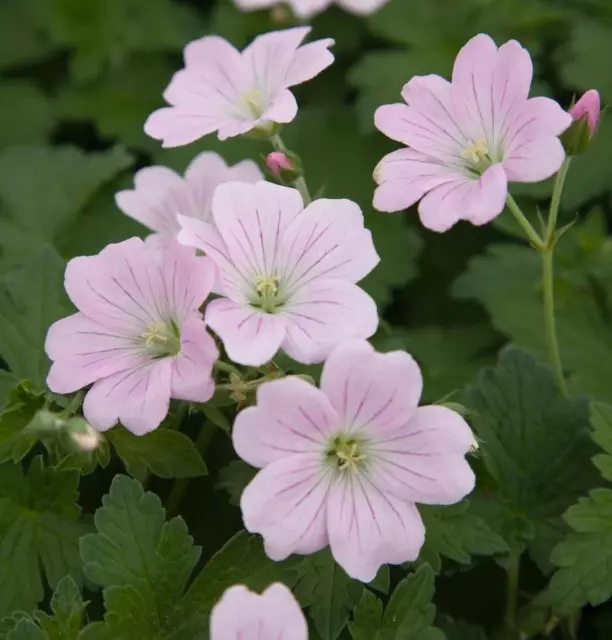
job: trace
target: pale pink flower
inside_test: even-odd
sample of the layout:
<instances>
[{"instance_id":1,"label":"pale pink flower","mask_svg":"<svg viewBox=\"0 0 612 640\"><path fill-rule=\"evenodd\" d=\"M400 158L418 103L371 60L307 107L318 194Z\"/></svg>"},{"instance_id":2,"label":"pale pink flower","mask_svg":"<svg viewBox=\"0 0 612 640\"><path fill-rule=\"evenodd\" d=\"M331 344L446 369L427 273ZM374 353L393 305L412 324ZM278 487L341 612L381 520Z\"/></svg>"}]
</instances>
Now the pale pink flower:
<instances>
[{"instance_id":1,"label":"pale pink flower","mask_svg":"<svg viewBox=\"0 0 612 640\"><path fill-rule=\"evenodd\" d=\"M273 583L261 595L253 592L243 585L236 585L226 590L221 599L212 609L210 623L210 640L308 640L307 624L303 613L293 594L283 583Z\"/></svg>"},{"instance_id":2,"label":"pale pink flower","mask_svg":"<svg viewBox=\"0 0 612 640\"><path fill-rule=\"evenodd\" d=\"M374 198L374 206L381 211L401 211L420 200L419 213L423 225L435 231L446 231L461 219L476 225L486 224L503 211L508 193L508 182L535 182L546 179L559 170L566 156L558 136L573 122L571 116L554 101L543 97L528 99L533 70L530 54L516 41L510 41L498 48L489 36L480 34L468 42L456 57L451 83L437 75L415 76L404 87L402 95L407 104L382 105L375 114L376 127L389 137L408 146L385 157L376 168L374 178L379 185Z\"/></svg>"},{"instance_id":3,"label":"pale pink flower","mask_svg":"<svg viewBox=\"0 0 612 640\"><path fill-rule=\"evenodd\" d=\"M178 213L210 223L212 198L215 188L221 183L230 181L257 182L264 177L254 161L247 160L230 167L225 162L221 156L213 152L203 152L196 156L186 169L184 178L165 166L152 166L142 169L135 174L135 189L118 192L115 196L117 206L126 214L155 232L148 237L145 242L164 247L171 243L180 229L177 219Z\"/></svg>"},{"instance_id":4,"label":"pale pink flower","mask_svg":"<svg viewBox=\"0 0 612 640\"><path fill-rule=\"evenodd\" d=\"M244 410L237 416L233 430L233 443L239 457L261 470L242 493L241 505L245 529L263 536L267 555L278 561L292 554L311 554L329 545L334 557L350 576L369 583L384 563L398 564L416 559L424 541L425 529L415 503L447 505L457 502L472 491L476 479L465 457L475 440L469 427L460 415L442 406L417 407L423 386L420 369L411 356L404 352L377 354L366 341L349 341L336 348L325 363L319 389L294 376L263 384L257 391L257 405Z\"/></svg>"},{"instance_id":5,"label":"pale pink flower","mask_svg":"<svg viewBox=\"0 0 612 640\"><path fill-rule=\"evenodd\" d=\"M221 140L257 129L269 131L271 123L290 123L297 114L297 103L289 88L312 79L333 62L334 58L328 49L335 42L329 38L300 46L311 28L305 27L273 32L259 36L241 53L228 42L217 36L206 36L187 45L184 52L185 68L175 74L163 97L171 106L156 111L146 120L145 131L151 137L162 140L164 148L188 144L216 130Z\"/></svg>"},{"instance_id":6,"label":"pale pink flower","mask_svg":"<svg viewBox=\"0 0 612 640\"><path fill-rule=\"evenodd\" d=\"M301 19L308 19L317 14L322 12L334 4L349 12L359 15L371 15L390 0L287 0L287 2L297 17ZM241 9L247 11L263 9L275 6L280 4L281 0L235 0L236 5Z\"/></svg>"},{"instance_id":7,"label":"pale pink flower","mask_svg":"<svg viewBox=\"0 0 612 640\"><path fill-rule=\"evenodd\" d=\"M96 256L75 258L68 263L65 275L65 289L79 312L53 323L47 335L45 349L53 363L47 379L50 390L59 393L70 393L94 383L84 399L83 409L85 417L94 428L104 431L119 421L134 434L140 435L155 429L167 414L170 397L205 403L212 395L215 387L210 373L218 354L215 343L206 330L199 308L206 299L214 283L216 270L211 261L175 244L161 252L147 248L140 239L133 238L117 244L110 244Z\"/></svg>"},{"instance_id":8,"label":"pale pink flower","mask_svg":"<svg viewBox=\"0 0 612 640\"><path fill-rule=\"evenodd\" d=\"M212 210L215 225L180 216L179 221L183 228L178 237L180 243L202 249L219 267L222 297L207 304L205 316L207 324L219 335L231 360L241 364L256 366L269 362L280 348L299 363L321 362L337 344L350 337L368 338L377 330L378 318L375 303L356 283L366 276L379 261L370 232L365 228L361 209L352 201L320 199L305 208L298 190L263 182L255 184L227 183L219 186L214 194Z\"/></svg>"},{"instance_id":9,"label":"pale pink flower","mask_svg":"<svg viewBox=\"0 0 612 640\"><path fill-rule=\"evenodd\" d=\"M591 89L584 94L580 99L570 110L570 114L574 120L579 120L585 117L591 137L595 134L599 122L601 110L601 101L598 91Z\"/></svg>"}]
</instances>

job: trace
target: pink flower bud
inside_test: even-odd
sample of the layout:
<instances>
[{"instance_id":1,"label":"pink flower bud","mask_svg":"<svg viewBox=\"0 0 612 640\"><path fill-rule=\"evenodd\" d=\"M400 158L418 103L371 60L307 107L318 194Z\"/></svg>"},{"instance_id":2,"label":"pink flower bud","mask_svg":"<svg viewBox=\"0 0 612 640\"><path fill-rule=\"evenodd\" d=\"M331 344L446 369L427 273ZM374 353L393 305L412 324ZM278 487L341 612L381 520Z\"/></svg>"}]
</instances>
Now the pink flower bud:
<instances>
[{"instance_id":1,"label":"pink flower bud","mask_svg":"<svg viewBox=\"0 0 612 640\"><path fill-rule=\"evenodd\" d=\"M276 151L269 154L266 159L266 166L276 178L280 178L282 170L289 171L294 168L292 163L285 153L280 151Z\"/></svg>"},{"instance_id":2,"label":"pink flower bud","mask_svg":"<svg viewBox=\"0 0 612 640\"><path fill-rule=\"evenodd\" d=\"M586 117L589 132L591 137L595 134L600 117L601 107L599 92L593 89L586 92L574 106L570 109L570 113L576 122Z\"/></svg>"}]
</instances>

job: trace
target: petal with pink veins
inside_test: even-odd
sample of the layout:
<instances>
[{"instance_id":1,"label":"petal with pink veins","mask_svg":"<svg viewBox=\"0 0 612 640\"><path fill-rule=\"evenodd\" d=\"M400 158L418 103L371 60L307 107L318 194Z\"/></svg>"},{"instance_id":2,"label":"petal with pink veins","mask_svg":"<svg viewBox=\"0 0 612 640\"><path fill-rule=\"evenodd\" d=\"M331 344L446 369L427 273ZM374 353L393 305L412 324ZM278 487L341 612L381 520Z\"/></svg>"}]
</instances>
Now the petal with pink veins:
<instances>
[{"instance_id":1,"label":"petal with pink veins","mask_svg":"<svg viewBox=\"0 0 612 640\"><path fill-rule=\"evenodd\" d=\"M327 515L329 542L333 556L350 577L367 583L372 581L383 564L400 564L417 559L425 538L425 529L419 513L415 506L379 489L365 474L349 472L342 481L336 483L332 486L327 503Z\"/></svg>"},{"instance_id":2,"label":"petal with pink veins","mask_svg":"<svg viewBox=\"0 0 612 640\"><path fill-rule=\"evenodd\" d=\"M376 332L379 320L376 304L371 297L356 285L342 280L318 279L299 288L282 309L281 317L286 321L287 333L282 346L289 356L300 363L311 364L323 361L335 347L345 340L353 338L368 338Z\"/></svg>"},{"instance_id":3,"label":"petal with pink veins","mask_svg":"<svg viewBox=\"0 0 612 640\"><path fill-rule=\"evenodd\" d=\"M328 545L326 504L331 482L331 469L325 466L320 454L299 454L286 457L267 466L258 473L241 495L241 508L245 527L249 532L262 534L267 555L274 560L282 560L293 553L308 554L321 550Z\"/></svg>"},{"instance_id":4,"label":"petal with pink veins","mask_svg":"<svg viewBox=\"0 0 612 640\"><path fill-rule=\"evenodd\" d=\"M557 137L550 136L518 141L513 147L512 151L504 162L504 168L510 181L521 182L536 182L544 180L553 175L560 169L565 159L565 152L561 142Z\"/></svg>"},{"instance_id":5,"label":"petal with pink veins","mask_svg":"<svg viewBox=\"0 0 612 640\"><path fill-rule=\"evenodd\" d=\"M239 456L253 466L260 468L294 454L318 452L324 456L326 443L339 423L339 418L325 394L312 385L299 378L290 376L281 380L272 381L259 387L257 394L257 406L247 408L239 413L234 424L232 434L234 447Z\"/></svg>"},{"instance_id":6,"label":"petal with pink veins","mask_svg":"<svg viewBox=\"0 0 612 640\"><path fill-rule=\"evenodd\" d=\"M157 428L168 413L170 399L172 368L170 359L164 358L149 362L129 370L120 372L95 382L87 394L83 404L84 416L93 427L101 431L109 429L119 421L130 431L136 435L143 435Z\"/></svg>"},{"instance_id":7,"label":"petal with pink veins","mask_svg":"<svg viewBox=\"0 0 612 640\"><path fill-rule=\"evenodd\" d=\"M221 339L230 359L237 363L250 366L260 366L270 361L278 351L286 334L285 321L277 315L267 314L250 307L238 304L228 299L217 299L208 304L205 316L206 323Z\"/></svg>"},{"instance_id":8,"label":"petal with pink veins","mask_svg":"<svg viewBox=\"0 0 612 640\"><path fill-rule=\"evenodd\" d=\"M366 341L354 340L345 342L334 350L325 362L321 379L321 390L325 393L340 416L341 424L353 433L362 432L369 437L378 438L393 432L407 423L416 410L422 391L422 379L419 367L409 354L399 351L382 354L377 353Z\"/></svg>"},{"instance_id":9,"label":"petal with pink veins","mask_svg":"<svg viewBox=\"0 0 612 640\"><path fill-rule=\"evenodd\" d=\"M474 444L474 437L470 428L459 414L442 406L427 406L419 408L407 424L395 434L372 443L370 450L373 482L403 500L426 504L453 504L461 500L473 490L475 485L475 476L464 456Z\"/></svg>"}]
</instances>

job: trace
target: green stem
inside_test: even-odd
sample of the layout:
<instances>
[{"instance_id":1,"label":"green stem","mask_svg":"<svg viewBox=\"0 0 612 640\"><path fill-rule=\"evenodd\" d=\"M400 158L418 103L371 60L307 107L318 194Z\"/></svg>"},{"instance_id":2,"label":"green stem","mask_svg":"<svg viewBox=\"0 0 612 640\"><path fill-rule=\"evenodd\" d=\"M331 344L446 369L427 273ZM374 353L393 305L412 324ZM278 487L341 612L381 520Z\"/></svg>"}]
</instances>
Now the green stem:
<instances>
[{"instance_id":1,"label":"green stem","mask_svg":"<svg viewBox=\"0 0 612 640\"><path fill-rule=\"evenodd\" d=\"M554 247L552 246L541 253L543 262L543 278L544 300L545 324L546 334L549 353L553 367L559 390L563 396L567 397L568 393L562 366L556 330L556 323L554 305L554 268L553 263Z\"/></svg>"},{"instance_id":2,"label":"green stem","mask_svg":"<svg viewBox=\"0 0 612 640\"><path fill-rule=\"evenodd\" d=\"M308 206L312 201L312 199L304 176L298 176L293 183L293 185L299 192L304 202L305 206ZM286 154L291 153L278 133L276 133L271 135L270 140L275 149Z\"/></svg>"},{"instance_id":3,"label":"green stem","mask_svg":"<svg viewBox=\"0 0 612 640\"><path fill-rule=\"evenodd\" d=\"M167 517L175 515L178 511L185 492L190 482L190 478L177 478L166 502L166 509ZM203 455L217 430L214 424L206 419L195 442L195 448Z\"/></svg>"},{"instance_id":4,"label":"green stem","mask_svg":"<svg viewBox=\"0 0 612 640\"><path fill-rule=\"evenodd\" d=\"M506 613L505 622L508 629L515 630L516 628L517 616L518 594L520 567L520 556L511 557L510 564L507 569Z\"/></svg>"},{"instance_id":5,"label":"green stem","mask_svg":"<svg viewBox=\"0 0 612 640\"><path fill-rule=\"evenodd\" d=\"M213 368L226 373L234 373L240 375L240 371L234 366L228 363L224 362L220 360L218 360L214 363Z\"/></svg>"},{"instance_id":6,"label":"green stem","mask_svg":"<svg viewBox=\"0 0 612 640\"><path fill-rule=\"evenodd\" d=\"M508 194L507 203L508 208L516 220L525 232L532 245L540 252L545 249L545 243L529 222L516 202L510 194Z\"/></svg>"},{"instance_id":7,"label":"green stem","mask_svg":"<svg viewBox=\"0 0 612 640\"><path fill-rule=\"evenodd\" d=\"M547 234L546 241L548 246L551 246L551 243L554 239L557 224L557 220L560 206L561 197L571 161L571 156L567 156L565 161L557 175L554 187L549 214L547 229Z\"/></svg>"}]
</instances>

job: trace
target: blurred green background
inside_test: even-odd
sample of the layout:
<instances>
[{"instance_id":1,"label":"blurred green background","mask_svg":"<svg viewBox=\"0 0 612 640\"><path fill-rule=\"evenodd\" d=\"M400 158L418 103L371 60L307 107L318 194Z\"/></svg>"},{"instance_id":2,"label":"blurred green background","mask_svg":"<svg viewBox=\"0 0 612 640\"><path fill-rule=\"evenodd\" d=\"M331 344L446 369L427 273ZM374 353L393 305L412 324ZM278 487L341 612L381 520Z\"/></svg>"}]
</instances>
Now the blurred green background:
<instances>
[{"instance_id":1,"label":"blurred green background","mask_svg":"<svg viewBox=\"0 0 612 640\"><path fill-rule=\"evenodd\" d=\"M383 348L403 347L415 354L426 376L426 400L436 400L466 386L481 365L494 362L498 348L510 340L545 358L538 257L519 241L519 234L505 214L484 229L462 223L442 236L422 229L415 211L392 215L372 211L372 172L379 159L396 146L373 129L373 112L378 105L398 101L400 88L414 74L450 74L457 50L476 32L490 33L499 43L514 37L532 52L536 69L532 95L550 95L568 108L573 95L593 87L599 89L604 103L612 103L612 0L392 0L377 14L363 20L334 8L313 19L314 37L335 37L336 64L297 91L300 115L282 134L290 147L302 157L312 193L353 199L362 206L382 261L365 285L379 304L385 320L375 341ZM221 143L212 136L178 150L164 150L142 132L147 115L164 104L161 95L173 72L181 67L181 50L188 41L209 33L221 34L241 48L257 33L292 26L291 17L267 11L243 15L227 0L0 0L0 355L0 403L15 382L27 378L42 387L48 366L42 347L48 325L67 311L61 284L66 259L99 251L107 244L147 231L115 208L112 194L130 185L136 169L155 162L182 171L195 154L204 149L217 150L230 162L266 156L267 144L240 138ZM556 286L560 340L573 391L612 401L612 250L608 234L612 180L612 120L605 118L591 151L573 163L563 201L563 222L580 219L559 244ZM612 612L604 607L587 614L581 638L611 638ZM550 182L515 186L514 192L530 215L550 195ZM487 618L489 594L473 595L461 604L463 618Z\"/></svg>"}]
</instances>

